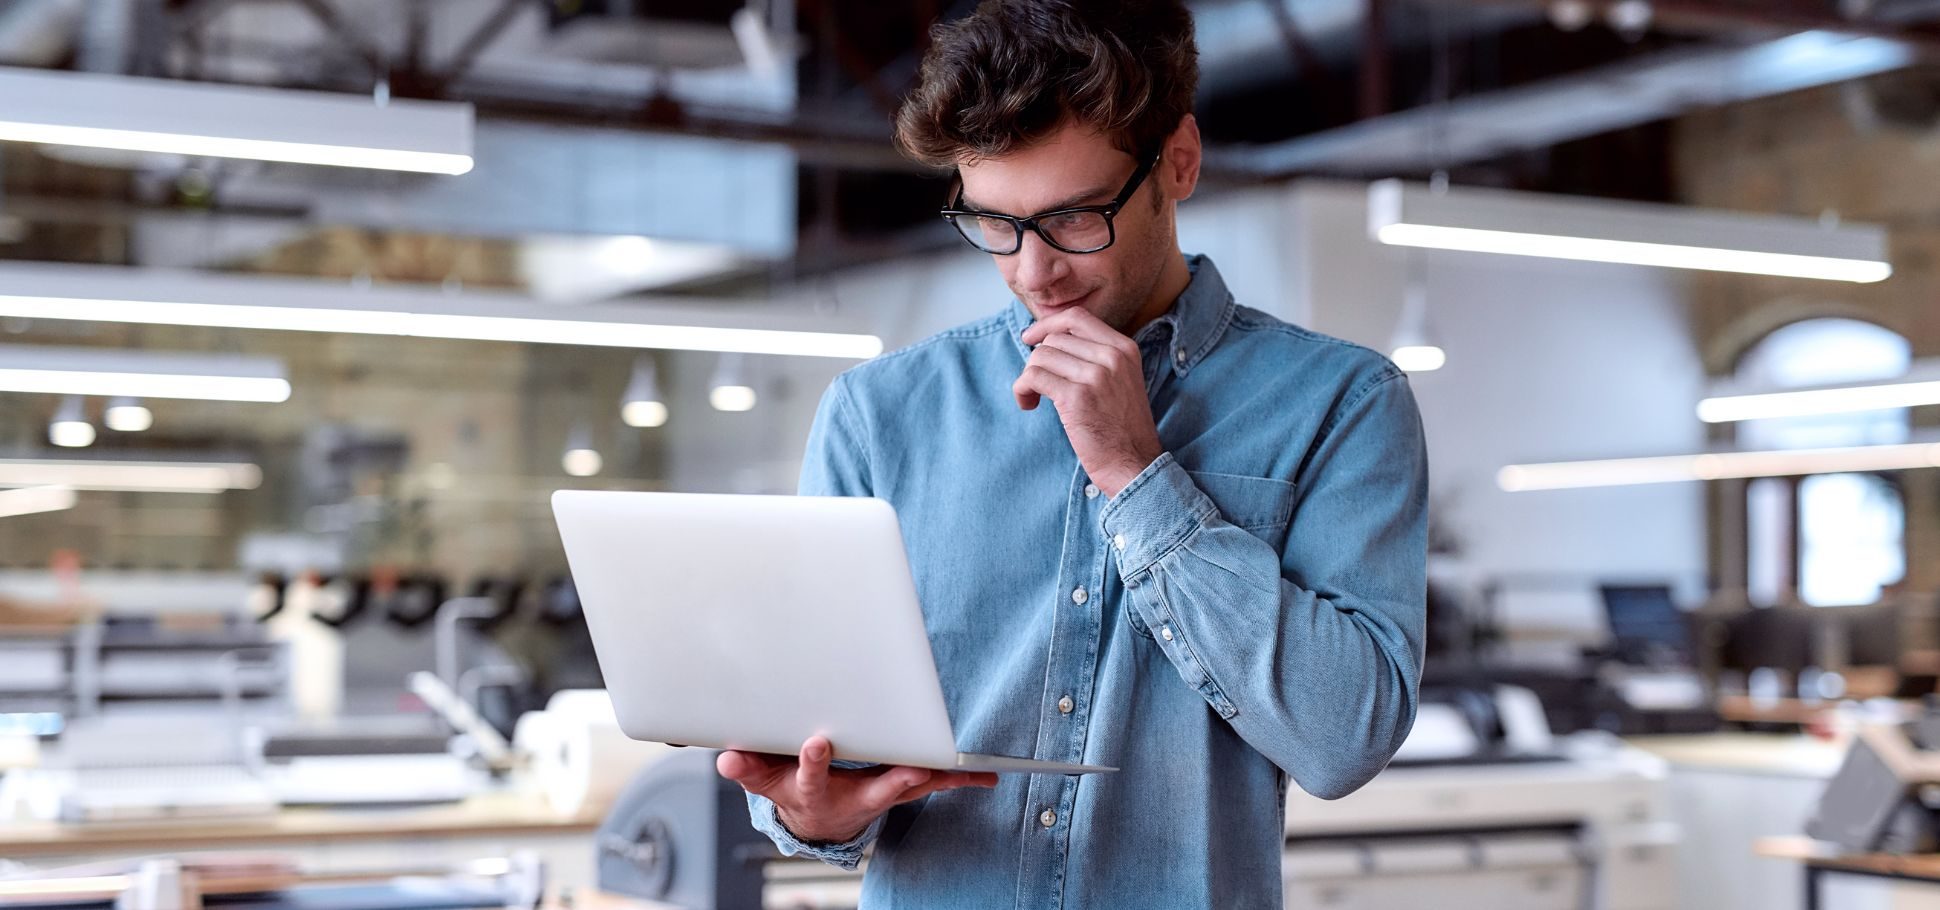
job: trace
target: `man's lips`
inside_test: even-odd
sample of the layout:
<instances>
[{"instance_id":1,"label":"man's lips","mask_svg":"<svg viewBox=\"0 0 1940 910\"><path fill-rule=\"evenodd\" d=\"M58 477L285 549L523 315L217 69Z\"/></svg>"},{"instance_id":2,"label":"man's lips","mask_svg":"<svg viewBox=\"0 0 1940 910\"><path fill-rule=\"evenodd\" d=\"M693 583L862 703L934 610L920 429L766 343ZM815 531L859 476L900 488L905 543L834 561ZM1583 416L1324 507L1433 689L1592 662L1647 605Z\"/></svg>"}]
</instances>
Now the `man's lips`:
<instances>
[{"instance_id":1,"label":"man's lips","mask_svg":"<svg viewBox=\"0 0 1940 910\"><path fill-rule=\"evenodd\" d=\"M1058 302L1043 302L1039 304L1039 308L1048 311L1063 309L1083 303L1094 293L1089 291L1084 294Z\"/></svg>"}]
</instances>

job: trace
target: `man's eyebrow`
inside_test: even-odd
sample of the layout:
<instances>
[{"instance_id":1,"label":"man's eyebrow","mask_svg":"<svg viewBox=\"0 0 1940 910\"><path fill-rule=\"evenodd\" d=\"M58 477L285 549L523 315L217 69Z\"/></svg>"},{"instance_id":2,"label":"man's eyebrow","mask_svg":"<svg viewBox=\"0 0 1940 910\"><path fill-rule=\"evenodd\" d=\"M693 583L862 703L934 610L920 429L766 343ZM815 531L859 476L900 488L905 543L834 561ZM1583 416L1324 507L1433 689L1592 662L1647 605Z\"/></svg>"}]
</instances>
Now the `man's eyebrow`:
<instances>
[{"instance_id":1,"label":"man's eyebrow","mask_svg":"<svg viewBox=\"0 0 1940 910\"><path fill-rule=\"evenodd\" d=\"M1050 212L1076 206L1089 199L1095 199L1111 191L1109 187L1095 187L1071 195L1039 211ZM965 210L984 212L991 212L987 208L973 201L966 195L960 195L961 205ZM993 212L993 214L1008 214Z\"/></svg>"}]
</instances>

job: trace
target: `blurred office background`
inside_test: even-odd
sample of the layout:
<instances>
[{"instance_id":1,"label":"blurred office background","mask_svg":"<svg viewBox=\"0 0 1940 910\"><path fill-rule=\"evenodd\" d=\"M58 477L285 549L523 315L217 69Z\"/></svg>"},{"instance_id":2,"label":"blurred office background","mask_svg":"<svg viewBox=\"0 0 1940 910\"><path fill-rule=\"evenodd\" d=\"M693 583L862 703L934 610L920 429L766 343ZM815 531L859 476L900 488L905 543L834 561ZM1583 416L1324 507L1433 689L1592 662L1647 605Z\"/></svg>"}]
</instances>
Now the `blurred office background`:
<instances>
[{"instance_id":1,"label":"blurred office background","mask_svg":"<svg viewBox=\"0 0 1940 910\"><path fill-rule=\"evenodd\" d=\"M573 706L601 683L547 502L557 488L790 493L820 391L843 368L1001 307L1009 297L994 267L935 216L950 182L899 157L888 128L935 23L967 15L972 3L820 0L0 0L0 744L0 874L93 859L269 846L316 865L540 850L557 880L591 887L600 824L626 775L650 764ZM1940 3L1915 0L1195 0L1207 160L1200 192L1180 209L1182 245L1212 255L1241 303L1392 355L1409 373L1428 431L1432 473L1429 705L1405 755L1368 790L1332 805L1294 795L1289 811L1288 907L1387 907L1428 895L1450 907L1931 907L1932 825L1902 773L1847 769L1859 800L1821 799L1870 724L1917 755L1940 665ZM840 906L854 882L816 873L768 887L769 906ZM560 768L530 753L574 736L605 758Z\"/></svg>"}]
</instances>

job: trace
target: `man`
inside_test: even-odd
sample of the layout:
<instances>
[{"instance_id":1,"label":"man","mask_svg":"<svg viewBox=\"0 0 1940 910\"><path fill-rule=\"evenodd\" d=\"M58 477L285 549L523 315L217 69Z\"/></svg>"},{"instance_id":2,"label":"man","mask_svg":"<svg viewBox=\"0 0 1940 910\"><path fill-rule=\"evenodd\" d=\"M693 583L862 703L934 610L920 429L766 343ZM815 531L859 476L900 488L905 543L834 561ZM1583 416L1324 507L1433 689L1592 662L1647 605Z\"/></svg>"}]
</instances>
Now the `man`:
<instances>
[{"instance_id":1,"label":"man","mask_svg":"<svg viewBox=\"0 0 1940 910\"><path fill-rule=\"evenodd\" d=\"M1175 207L1195 190L1202 150L1190 105L1197 77L1191 18L1179 1L995 0L936 32L916 90L898 115L899 142L920 161L956 166L961 182L945 214L969 242L990 254L1016 298L1003 312L861 365L838 377L824 397L807 449L802 494L884 497L900 516L949 710L963 751L1119 766L1100 775L976 775L905 768L830 766L841 745L813 738L794 759L724 752L718 770L748 789L755 824L785 850L852 868L873 843L862 903L868 907L1279 907L1288 778L1324 799L1350 794L1382 769L1412 725L1424 633L1426 468L1420 422L1406 379L1381 356L1236 305L1210 259L1183 255L1175 237Z\"/></svg>"}]
</instances>

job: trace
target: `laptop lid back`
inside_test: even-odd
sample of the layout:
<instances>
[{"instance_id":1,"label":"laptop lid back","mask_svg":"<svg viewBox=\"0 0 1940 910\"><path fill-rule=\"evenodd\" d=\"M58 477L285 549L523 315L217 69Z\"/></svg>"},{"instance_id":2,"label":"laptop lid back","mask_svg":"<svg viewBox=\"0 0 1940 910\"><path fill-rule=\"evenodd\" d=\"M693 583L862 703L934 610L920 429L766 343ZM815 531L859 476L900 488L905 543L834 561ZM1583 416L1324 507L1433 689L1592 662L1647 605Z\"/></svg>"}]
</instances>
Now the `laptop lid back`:
<instances>
[{"instance_id":1,"label":"laptop lid back","mask_svg":"<svg viewBox=\"0 0 1940 910\"><path fill-rule=\"evenodd\" d=\"M830 737L837 758L938 767L954 764L956 748L896 517L886 501L862 498L560 491L553 495L554 511L599 662L623 732L634 739L792 755L814 733Z\"/></svg>"}]
</instances>

